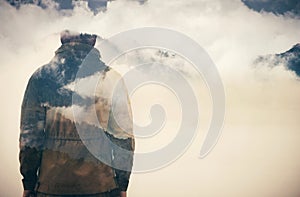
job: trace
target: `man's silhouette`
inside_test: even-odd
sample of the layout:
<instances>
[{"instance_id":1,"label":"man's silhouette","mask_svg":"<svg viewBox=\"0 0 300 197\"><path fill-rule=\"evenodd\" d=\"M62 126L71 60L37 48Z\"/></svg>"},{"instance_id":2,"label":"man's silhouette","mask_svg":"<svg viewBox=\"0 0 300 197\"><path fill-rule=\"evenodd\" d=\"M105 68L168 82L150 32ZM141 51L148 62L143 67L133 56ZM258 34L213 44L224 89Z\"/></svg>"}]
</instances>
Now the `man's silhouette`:
<instances>
[{"instance_id":1,"label":"man's silhouette","mask_svg":"<svg viewBox=\"0 0 300 197\"><path fill-rule=\"evenodd\" d=\"M125 196L129 181L133 161L134 141L132 134L132 118L130 104L126 89L119 74L104 64L100 59L100 53L94 47L96 40L96 35L82 34L76 34L66 31L61 34L62 46L56 51L55 56L48 64L38 69L31 77L27 86L22 105L20 143L20 170L23 177L24 196L92 196L96 197ZM93 96L87 93L91 85L87 82L96 77L98 81ZM123 156L122 151L115 150L116 147L126 150L130 153ZM93 108L96 113L96 121L91 114ZM78 75L79 70L83 70L83 74ZM81 84L76 90L76 83ZM89 149L86 147L94 147Z\"/></svg>"}]
</instances>

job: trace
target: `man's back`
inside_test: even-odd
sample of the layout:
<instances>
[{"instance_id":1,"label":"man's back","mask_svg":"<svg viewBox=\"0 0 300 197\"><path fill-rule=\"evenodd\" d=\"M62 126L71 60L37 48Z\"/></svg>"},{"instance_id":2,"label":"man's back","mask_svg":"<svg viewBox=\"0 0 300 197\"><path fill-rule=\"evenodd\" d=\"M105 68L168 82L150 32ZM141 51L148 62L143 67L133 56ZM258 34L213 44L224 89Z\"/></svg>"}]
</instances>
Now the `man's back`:
<instances>
[{"instance_id":1,"label":"man's back","mask_svg":"<svg viewBox=\"0 0 300 197\"><path fill-rule=\"evenodd\" d=\"M48 194L67 195L94 194L106 192L118 188L126 192L128 184L130 172L111 168L114 161L113 148L105 136L123 148L133 151L133 137L129 135L120 136L119 128L110 126L115 121L110 119L112 100L103 94L103 90L112 88L103 86L114 76L118 76L115 72L100 61L100 54L94 47L96 36L84 34L76 35L71 35L67 33L61 37L63 45L56 51L56 55L50 63L37 70L30 79L26 90L22 107L20 145L20 154L21 172L24 176L23 183L25 191L35 189L39 192ZM87 79L94 76L99 76L99 85L95 91L96 95L85 95L73 88L78 81ZM120 109L128 118L128 125L127 129L132 130L132 119L128 97L124 98L127 111ZM86 144L97 144L96 151L105 156L105 161L100 161L95 152L91 153L87 148ZM81 67L92 65L86 75L79 78L77 74ZM97 120L91 119L89 115L91 107L96 107L97 115ZM85 117L79 121L74 114L75 108L77 115ZM126 160L131 169L132 163L132 157ZM74 104L74 98L81 101ZM100 124L94 124L98 120ZM125 131L130 134L133 131ZM85 61L88 56L89 60Z\"/></svg>"}]
</instances>

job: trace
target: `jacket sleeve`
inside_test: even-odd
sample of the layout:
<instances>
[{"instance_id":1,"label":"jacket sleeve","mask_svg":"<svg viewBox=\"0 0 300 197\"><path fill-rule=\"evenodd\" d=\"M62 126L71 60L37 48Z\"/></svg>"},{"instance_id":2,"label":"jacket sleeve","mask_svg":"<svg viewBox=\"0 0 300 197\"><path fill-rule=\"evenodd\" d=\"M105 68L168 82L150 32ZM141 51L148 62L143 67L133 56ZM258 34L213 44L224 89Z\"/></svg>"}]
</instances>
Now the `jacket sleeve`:
<instances>
[{"instance_id":1,"label":"jacket sleeve","mask_svg":"<svg viewBox=\"0 0 300 197\"><path fill-rule=\"evenodd\" d=\"M135 145L134 146L133 128L133 124L131 107L126 87L123 80L121 78L119 85L114 88L114 93L112 99L112 104L109 116L108 126L108 130L110 130L113 135L110 135L111 140L114 145L113 148L113 166L115 169L117 183L121 191L126 191L128 186L132 168L133 162L134 151Z\"/></svg>"},{"instance_id":2,"label":"jacket sleeve","mask_svg":"<svg viewBox=\"0 0 300 197\"><path fill-rule=\"evenodd\" d=\"M46 112L44 108L39 101L40 99L40 95L38 91L39 84L37 78L31 77L28 83L23 100L21 112L20 135L19 142L20 150L19 155L20 167L20 171L23 177L22 181L24 190L34 190L37 180L37 172L40 165L41 153L44 141L44 128Z\"/></svg>"}]
</instances>

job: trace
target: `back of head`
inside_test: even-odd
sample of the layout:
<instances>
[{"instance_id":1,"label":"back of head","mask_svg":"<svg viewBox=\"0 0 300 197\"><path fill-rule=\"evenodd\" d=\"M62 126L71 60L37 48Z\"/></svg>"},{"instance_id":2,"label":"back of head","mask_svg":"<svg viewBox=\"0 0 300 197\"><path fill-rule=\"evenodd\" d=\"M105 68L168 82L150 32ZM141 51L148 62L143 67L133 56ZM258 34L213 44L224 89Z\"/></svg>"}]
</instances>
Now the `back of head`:
<instances>
[{"instance_id":1,"label":"back of head","mask_svg":"<svg viewBox=\"0 0 300 197\"><path fill-rule=\"evenodd\" d=\"M97 35L91 34L85 34L74 32L68 31L70 30L66 30L61 33L61 43L63 44L75 42L76 43L81 43L86 44L92 46L94 46L97 38Z\"/></svg>"}]
</instances>

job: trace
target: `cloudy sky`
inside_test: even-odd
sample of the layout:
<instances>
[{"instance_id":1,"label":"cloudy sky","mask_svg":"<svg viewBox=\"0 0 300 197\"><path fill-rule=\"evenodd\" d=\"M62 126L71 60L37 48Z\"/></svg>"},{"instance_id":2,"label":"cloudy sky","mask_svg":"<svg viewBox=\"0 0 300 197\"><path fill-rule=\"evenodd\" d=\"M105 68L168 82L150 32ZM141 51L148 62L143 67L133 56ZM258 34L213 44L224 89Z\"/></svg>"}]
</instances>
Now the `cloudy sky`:
<instances>
[{"instance_id":1,"label":"cloudy sky","mask_svg":"<svg viewBox=\"0 0 300 197\"><path fill-rule=\"evenodd\" d=\"M20 196L22 191L18 160L18 143L20 108L27 81L32 73L40 66L50 61L56 49L60 46L59 35L62 30L69 29L74 31L92 33L107 38L120 32L134 28L149 26L163 27L175 30L189 36L205 49L217 66L225 88L226 100L226 115L221 137L212 152L202 160L198 156L209 124L212 107L208 91L203 80L190 79L198 99L201 114L198 134L184 155L164 168L146 173L133 173L128 192L129 197L150 196L189 196L193 197L204 196L299 196L300 169L300 136L298 123L300 112L300 81L294 73L285 69L283 65L271 68L263 63L256 67L253 63L258 56L285 52L300 41L300 20L294 17L252 11L239 0L174 0L168 1L150 0L143 4L133 1L123 0L108 2L107 11L94 15L83 2L71 11L60 11L28 5L16 9L2 0L0 4L0 57L1 114L0 134L1 162L1 196ZM137 151L143 152L163 146L171 141L178 126L175 115L170 115L170 121L155 139L138 139ZM132 97L135 121L143 123L148 121L150 101L158 101L152 86L135 93ZM166 115L180 112L178 105L170 106L175 100L170 93L158 87L162 96L160 102L165 105ZM140 103L147 93L147 103Z\"/></svg>"}]
</instances>

